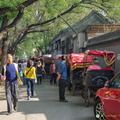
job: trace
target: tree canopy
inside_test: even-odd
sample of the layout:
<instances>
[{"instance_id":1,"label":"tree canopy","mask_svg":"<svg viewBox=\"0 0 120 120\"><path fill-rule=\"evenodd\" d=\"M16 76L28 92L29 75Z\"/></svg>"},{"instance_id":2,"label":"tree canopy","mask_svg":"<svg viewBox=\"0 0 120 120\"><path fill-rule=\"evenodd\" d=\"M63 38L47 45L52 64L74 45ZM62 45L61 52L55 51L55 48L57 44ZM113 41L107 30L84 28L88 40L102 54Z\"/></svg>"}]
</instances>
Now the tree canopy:
<instances>
[{"instance_id":1,"label":"tree canopy","mask_svg":"<svg viewBox=\"0 0 120 120\"><path fill-rule=\"evenodd\" d=\"M0 48L2 51L2 58L1 62L4 63L6 54L9 53L15 54L17 49L17 52L20 56L25 50L30 56L29 52L34 47L41 50L45 50L46 48L49 44L49 42L56 33L62 29L67 27L67 25L61 18L62 15L66 21L71 25L81 19L92 10L96 10L102 13L114 23L118 24L119 22L120 10L119 9L120 4L119 0L68 0L4 0L0 1ZM24 46L28 46L27 48Z\"/></svg>"}]
</instances>

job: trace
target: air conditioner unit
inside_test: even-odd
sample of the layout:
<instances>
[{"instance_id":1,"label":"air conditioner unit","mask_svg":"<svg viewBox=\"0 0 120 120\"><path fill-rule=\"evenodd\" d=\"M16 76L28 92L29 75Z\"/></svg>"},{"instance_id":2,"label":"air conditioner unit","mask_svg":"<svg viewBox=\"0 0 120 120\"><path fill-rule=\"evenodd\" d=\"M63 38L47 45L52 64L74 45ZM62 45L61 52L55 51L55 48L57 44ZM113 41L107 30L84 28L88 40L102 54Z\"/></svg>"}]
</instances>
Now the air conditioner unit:
<instances>
[{"instance_id":1,"label":"air conditioner unit","mask_svg":"<svg viewBox=\"0 0 120 120\"><path fill-rule=\"evenodd\" d=\"M77 44L78 48L83 48L84 47L85 37L85 33L79 33L78 36L78 40Z\"/></svg>"},{"instance_id":2,"label":"air conditioner unit","mask_svg":"<svg viewBox=\"0 0 120 120\"><path fill-rule=\"evenodd\" d=\"M84 41L84 48L86 48L88 42L86 41Z\"/></svg>"}]
</instances>

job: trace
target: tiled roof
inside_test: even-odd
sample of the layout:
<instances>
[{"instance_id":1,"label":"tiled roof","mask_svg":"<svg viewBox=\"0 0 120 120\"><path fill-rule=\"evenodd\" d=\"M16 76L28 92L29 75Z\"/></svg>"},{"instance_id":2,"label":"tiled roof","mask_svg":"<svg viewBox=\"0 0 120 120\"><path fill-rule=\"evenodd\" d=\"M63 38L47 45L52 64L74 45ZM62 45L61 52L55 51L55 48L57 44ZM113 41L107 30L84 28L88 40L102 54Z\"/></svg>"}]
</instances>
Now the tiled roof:
<instances>
[{"instance_id":1,"label":"tiled roof","mask_svg":"<svg viewBox=\"0 0 120 120\"><path fill-rule=\"evenodd\" d=\"M107 18L103 16L103 15L98 12L94 10L92 11L86 16L81 20L72 25L72 28L78 33L82 32L86 30L88 25L99 25L110 24L110 23L107 19ZM56 39L59 35L63 33L67 35L68 36L74 35L75 34L73 30L69 27L64 29L63 29L57 34L53 37L52 41L54 41L54 39Z\"/></svg>"},{"instance_id":2,"label":"tiled roof","mask_svg":"<svg viewBox=\"0 0 120 120\"><path fill-rule=\"evenodd\" d=\"M120 39L120 29L113 32L110 32L103 35L100 35L100 36L89 39L87 46L93 45L101 43L115 40Z\"/></svg>"},{"instance_id":3,"label":"tiled roof","mask_svg":"<svg viewBox=\"0 0 120 120\"><path fill-rule=\"evenodd\" d=\"M99 25L110 24L110 23L107 19L106 17L105 17L101 14L94 10L92 11L86 16L81 20L76 23L72 25L73 29L78 33L83 32L85 29L86 31L87 26L90 25ZM72 30L72 29L68 27L68 28L62 30L67 34L75 34Z\"/></svg>"}]
</instances>

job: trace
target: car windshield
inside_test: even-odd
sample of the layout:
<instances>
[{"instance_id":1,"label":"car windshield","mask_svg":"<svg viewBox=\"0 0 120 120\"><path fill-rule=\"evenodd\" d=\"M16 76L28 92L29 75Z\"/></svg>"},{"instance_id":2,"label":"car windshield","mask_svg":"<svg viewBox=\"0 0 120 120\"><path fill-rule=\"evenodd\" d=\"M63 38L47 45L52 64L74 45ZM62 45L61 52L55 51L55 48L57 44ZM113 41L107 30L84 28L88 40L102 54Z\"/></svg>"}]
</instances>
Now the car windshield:
<instances>
[{"instance_id":1,"label":"car windshield","mask_svg":"<svg viewBox=\"0 0 120 120\"><path fill-rule=\"evenodd\" d=\"M111 85L111 89L112 88L120 89L120 74L118 74L113 80Z\"/></svg>"}]
</instances>

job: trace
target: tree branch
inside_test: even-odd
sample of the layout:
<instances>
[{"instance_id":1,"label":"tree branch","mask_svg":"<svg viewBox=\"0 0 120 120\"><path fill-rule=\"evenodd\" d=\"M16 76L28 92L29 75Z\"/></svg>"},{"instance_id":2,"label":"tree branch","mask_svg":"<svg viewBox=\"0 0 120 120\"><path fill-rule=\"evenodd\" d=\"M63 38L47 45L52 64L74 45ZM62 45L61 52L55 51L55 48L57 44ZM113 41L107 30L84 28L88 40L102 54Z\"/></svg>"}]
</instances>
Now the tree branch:
<instances>
[{"instance_id":1,"label":"tree branch","mask_svg":"<svg viewBox=\"0 0 120 120\"><path fill-rule=\"evenodd\" d=\"M11 49L12 47L17 46L18 44L20 44L24 42L24 39L28 33L29 34L29 33L34 33L34 32L44 32L44 31L47 31L51 29L43 29L43 30L40 30L40 31L34 30L34 31L27 32L27 29L24 29L16 33L14 33L15 34L8 38L10 40L13 40L15 37L18 36L17 40L11 44L11 46L9 46L9 49ZM20 36L22 34L22 36ZM23 33L23 34L22 33Z\"/></svg>"},{"instance_id":2,"label":"tree branch","mask_svg":"<svg viewBox=\"0 0 120 120\"><path fill-rule=\"evenodd\" d=\"M0 38L1 40L2 36L15 27L15 26L19 21L22 17L23 15L23 10L20 10L17 16L11 24L1 29L0 30Z\"/></svg>"},{"instance_id":3,"label":"tree branch","mask_svg":"<svg viewBox=\"0 0 120 120\"><path fill-rule=\"evenodd\" d=\"M18 11L28 6L29 6L35 2L39 0L28 0L22 3L15 7L18 9L13 9L9 7L1 8L0 9L0 15L3 15L7 13L7 12L11 12Z\"/></svg>"},{"instance_id":4,"label":"tree branch","mask_svg":"<svg viewBox=\"0 0 120 120\"><path fill-rule=\"evenodd\" d=\"M31 33L40 32L49 31L51 29L46 29L42 30L38 30L40 31L36 30L27 32L28 34Z\"/></svg>"},{"instance_id":5,"label":"tree branch","mask_svg":"<svg viewBox=\"0 0 120 120\"><path fill-rule=\"evenodd\" d=\"M48 20L41 23L39 23L33 24L29 26L28 25L29 29L33 29L37 27L35 26L39 27L37 26L42 26L43 25L51 22L55 20L61 16L67 14L68 13L77 7L77 4L72 5L68 10L67 10L56 17L53 18Z\"/></svg>"},{"instance_id":6,"label":"tree branch","mask_svg":"<svg viewBox=\"0 0 120 120\"><path fill-rule=\"evenodd\" d=\"M23 43L24 42L29 40L31 38L25 38L27 37L23 38L23 42L22 40L19 44Z\"/></svg>"},{"instance_id":7,"label":"tree branch","mask_svg":"<svg viewBox=\"0 0 120 120\"><path fill-rule=\"evenodd\" d=\"M106 12L101 6L99 6L93 2L89 1L87 3L84 1L80 1L82 2L79 2L79 4L74 4L67 10L56 17L53 18L48 20L41 23L39 23L33 24L29 26L28 25L29 29L34 29L39 26L41 26L45 24L49 23L55 20L61 16L62 16L70 12L77 7L78 7L78 6L80 3L85 4L88 4L93 5L99 8L100 9L104 10Z\"/></svg>"}]
</instances>

